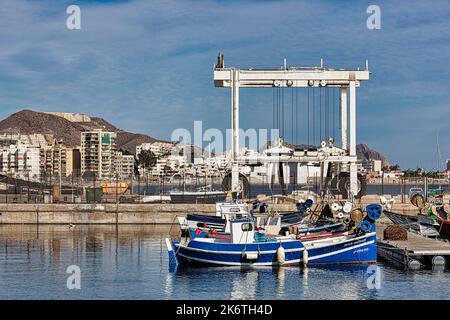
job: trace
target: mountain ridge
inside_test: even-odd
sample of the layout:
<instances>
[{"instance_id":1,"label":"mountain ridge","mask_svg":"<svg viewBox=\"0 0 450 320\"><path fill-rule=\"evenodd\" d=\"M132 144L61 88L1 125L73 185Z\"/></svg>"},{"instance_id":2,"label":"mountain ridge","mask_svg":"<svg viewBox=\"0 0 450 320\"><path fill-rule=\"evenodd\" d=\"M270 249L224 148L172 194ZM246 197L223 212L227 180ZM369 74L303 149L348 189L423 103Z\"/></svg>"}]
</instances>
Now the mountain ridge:
<instances>
[{"instance_id":1,"label":"mountain ridge","mask_svg":"<svg viewBox=\"0 0 450 320\"><path fill-rule=\"evenodd\" d=\"M0 132L5 133L34 134L34 133L47 135L52 134L56 140L62 139L64 144L70 147L80 146L81 142L81 132L86 130L101 129L108 131L112 131L117 133L117 148L128 153L135 154L136 150L136 146L142 143L151 143L159 140L150 136L140 133L133 133L118 128L114 125L102 118L98 117L90 117L90 121L86 122L75 122L58 115L42 112L35 111L28 109L23 109L0 121Z\"/></svg>"},{"instance_id":2,"label":"mountain ridge","mask_svg":"<svg viewBox=\"0 0 450 320\"><path fill-rule=\"evenodd\" d=\"M118 149L130 154L135 155L137 145L144 143L151 143L157 141L165 141L157 139L145 134L129 132L121 129L100 117L93 117L89 116L90 121L72 121L67 119L63 116L50 113L34 111L29 109L23 109L0 121L0 133L10 132L24 134L31 134L38 133L46 135L53 135L56 140L62 139L64 144L70 147L80 146L81 142L81 132L86 130L101 129L108 131L112 131L117 133L117 145ZM389 165L389 162L383 154L371 148L366 144L358 144L356 148L358 159L365 160L381 160L383 167ZM303 147L312 147L314 146L300 145ZM198 149L195 154L201 153Z\"/></svg>"}]
</instances>

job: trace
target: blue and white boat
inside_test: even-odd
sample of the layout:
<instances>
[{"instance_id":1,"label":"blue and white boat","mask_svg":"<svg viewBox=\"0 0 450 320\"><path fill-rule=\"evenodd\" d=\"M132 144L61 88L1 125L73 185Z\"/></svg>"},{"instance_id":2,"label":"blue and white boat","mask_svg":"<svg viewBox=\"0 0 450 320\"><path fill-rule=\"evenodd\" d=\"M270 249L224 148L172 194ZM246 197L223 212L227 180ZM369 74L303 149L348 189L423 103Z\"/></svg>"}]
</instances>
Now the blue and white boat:
<instances>
[{"instance_id":1,"label":"blue and white boat","mask_svg":"<svg viewBox=\"0 0 450 320\"><path fill-rule=\"evenodd\" d=\"M253 266L303 264L313 265L328 264L352 264L375 263L377 255L375 221L380 217L382 210L381 205L368 205L366 209L366 216L355 230L311 237L298 237L292 234L287 236L270 236L273 230L280 227L281 222L278 216L278 225L272 224L266 228L271 231L263 232L255 229L256 218L230 219L231 234L223 237L219 234L209 233L205 230L200 230L195 237L185 238L178 241L166 240L170 261L185 264L239 266L248 265Z\"/></svg>"},{"instance_id":2,"label":"blue and white boat","mask_svg":"<svg viewBox=\"0 0 450 320\"><path fill-rule=\"evenodd\" d=\"M223 201L219 201L215 203L216 209L215 216L208 215L204 214L188 213L185 217L181 216L177 217L180 227L183 232L187 231L189 229L203 228L208 229L213 228L220 231L225 231L226 229L227 222L231 217L236 218L248 217L249 213L246 203L238 200L227 200ZM229 233L229 227L228 230Z\"/></svg>"},{"instance_id":3,"label":"blue and white boat","mask_svg":"<svg viewBox=\"0 0 450 320\"><path fill-rule=\"evenodd\" d=\"M255 232L255 218L245 218L230 220L231 236L226 238L214 237L208 237L201 235L185 241L171 241L167 238L166 242L171 260L175 256L178 263L187 263L217 265L252 265L259 266L281 264L296 264L300 263L304 247L301 241L291 237L284 236L269 238L257 231Z\"/></svg>"},{"instance_id":4,"label":"blue and white boat","mask_svg":"<svg viewBox=\"0 0 450 320\"><path fill-rule=\"evenodd\" d=\"M177 217L180 227L183 232L191 228L209 229L213 228L219 231L226 232L230 232L230 227L229 220L238 218L239 219L253 216L253 214L261 214L266 212L267 204L256 201L252 204L252 210L248 210L245 202L232 200L233 201L221 201L216 203L216 215L214 216L203 214L188 213L185 217ZM300 224L306 212L312 206L313 202L310 198L304 202L297 203L297 211L289 213L281 214L281 222L282 226L286 227Z\"/></svg>"}]
</instances>

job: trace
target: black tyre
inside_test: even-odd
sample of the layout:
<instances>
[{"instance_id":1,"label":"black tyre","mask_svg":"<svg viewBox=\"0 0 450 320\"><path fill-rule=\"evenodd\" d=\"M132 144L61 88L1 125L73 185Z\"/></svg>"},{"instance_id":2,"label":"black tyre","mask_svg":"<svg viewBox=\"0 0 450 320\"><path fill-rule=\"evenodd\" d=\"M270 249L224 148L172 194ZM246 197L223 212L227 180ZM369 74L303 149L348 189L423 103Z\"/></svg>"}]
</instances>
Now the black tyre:
<instances>
[{"instance_id":1,"label":"black tyre","mask_svg":"<svg viewBox=\"0 0 450 320\"><path fill-rule=\"evenodd\" d=\"M249 182L245 175L244 176L241 172L239 175L239 180L241 185L241 189L243 192L242 196L244 197L242 198L248 198L249 194L250 186ZM225 176L222 181L222 187L223 191L230 191L231 189L231 183L232 177L231 179L232 173L228 172Z\"/></svg>"},{"instance_id":2,"label":"black tyre","mask_svg":"<svg viewBox=\"0 0 450 320\"><path fill-rule=\"evenodd\" d=\"M348 194L350 187L350 174L348 173L341 173L340 176L337 186L340 194L345 198L349 195ZM357 174L357 193L355 196L356 199L360 199L362 196L366 195L367 189L367 183L365 177L364 178L361 174Z\"/></svg>"}]
</instances>

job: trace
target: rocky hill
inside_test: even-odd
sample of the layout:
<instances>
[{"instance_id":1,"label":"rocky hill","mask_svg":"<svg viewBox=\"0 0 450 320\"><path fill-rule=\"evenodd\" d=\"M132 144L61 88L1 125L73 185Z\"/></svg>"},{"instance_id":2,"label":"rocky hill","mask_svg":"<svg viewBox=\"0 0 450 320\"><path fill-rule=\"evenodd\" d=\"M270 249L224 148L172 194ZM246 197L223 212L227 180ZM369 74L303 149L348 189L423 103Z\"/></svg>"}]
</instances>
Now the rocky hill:
<instances>
[{"instance_id":1,"label":"rocky hill","mask_svg":"<svg viewBox=\"0 0 450 320\"><path fill-rule=\"evenodd\" d=\"M377 151L370 148L365 144L358 144L356 147L357 157L362 160L381 160L382 166L382 167L391 165L387 159L384 155Z\"/></svg>"},{"instance_id":2,"label":"rocky hill","mask_svg":"<svg viewBox=\"0 0 450 320\"><path fill-rule=\"evenodd\" d=\"M90 121L86 122L76 122L70 121L63 117L47 113L34 111L25 109L13 114L0 122L0 132L10 132L24 134L31 134L36 133L53 135L57 140L62 139L66 145L71 147L80 146L81 132L86 130L101 129L117 132L117 141L118 149L134 154L137 145L146 142L150 143L157 140L145 134L127 132L116 127L102 118L95 117L91 117Z\"/></svg>"}]
</instances>

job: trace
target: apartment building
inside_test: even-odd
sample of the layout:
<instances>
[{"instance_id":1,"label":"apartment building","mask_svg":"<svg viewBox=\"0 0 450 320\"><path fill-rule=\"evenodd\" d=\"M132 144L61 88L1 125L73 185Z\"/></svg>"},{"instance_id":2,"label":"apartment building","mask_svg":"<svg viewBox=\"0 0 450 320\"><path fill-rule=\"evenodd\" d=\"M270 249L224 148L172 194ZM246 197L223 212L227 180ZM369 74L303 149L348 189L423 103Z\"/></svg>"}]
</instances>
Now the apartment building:
<instances>
[{"instance_id":1,"label":"apartment building","mask_svg":"<svg viewBox=\"0 0 450 320\"><path fill-rule=\"evenodd\" d=\"M134 175L134 165L135 159L133 155L125 155L121 152L116 152L115 159L115 166L116 174L119 179L128 179Z\"/></svg>"},{"instance_id":2,"label":"apartment building","mask_svg":"<svg viewBox=\"0 0 450 320\"><path fill-rule=\"evenodd\" d=\"M59 176L60 172L63 177L80 174L80 152L78 148L72 148L61 145L62 146L54 144L53 146L45 146L40 149L40 169L42 177L53 176Z\"/></svg>"},{"instance_id":3,"label":"apartment building","mask_svg":"<svg viewBox=\"0 0 450 320\"><path fill-rule=\"evenodd\" d=\"M157 141L156 142L150 143L143 143L137 146L136 147L136 157L140 154L142 150L149 150L158 157L164 155L170 154L175 144L171 142Z\"/></svg>"},{"instance_id":4,"label":"apartment building","mask_svg":"<svg viewBox=\"0 0 450 320\"><path fill-rule=\"evenodd\" d=\"M0 172L3 174L25 179L38 179L40 175L40 150L39 146L32 146L20 143L19 144L0 147Z\"/></svg>"},{"instance_id":5,"label":"apartment building","mask_svg":"<svg viewBox=\"0 0 450 320\"><path fill-rule=\"evenodd\" d=\"M115 132L106 132L99 129L97 130L82 132L81 137L81 174L90 173L94 174L98 178L114 178L115 168L116 142L117 136Z\"/></svg>"}]
</instances>

